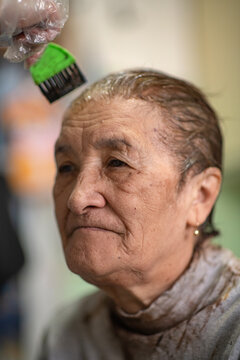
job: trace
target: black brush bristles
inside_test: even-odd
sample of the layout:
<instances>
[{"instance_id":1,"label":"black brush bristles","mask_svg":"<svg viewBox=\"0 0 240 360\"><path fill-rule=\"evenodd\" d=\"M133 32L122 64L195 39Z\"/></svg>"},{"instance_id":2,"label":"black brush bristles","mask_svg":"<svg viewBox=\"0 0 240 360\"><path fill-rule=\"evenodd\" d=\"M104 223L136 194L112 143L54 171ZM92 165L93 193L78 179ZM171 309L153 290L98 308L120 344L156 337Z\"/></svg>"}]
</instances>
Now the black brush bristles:
<instances>
[{"instance_id":1,"label":"black brush bristles","mask_svg":"<svg viewBox=\"0 0 240 360\"><path fill-rule=\"evenodd\" d=\"M76 63L74 63L57 74L43 82L39 85L40 90L49 101L51 103L57 100L83 84L87 81L84 76L81 72Z\"/></svg>"}]
</instances>

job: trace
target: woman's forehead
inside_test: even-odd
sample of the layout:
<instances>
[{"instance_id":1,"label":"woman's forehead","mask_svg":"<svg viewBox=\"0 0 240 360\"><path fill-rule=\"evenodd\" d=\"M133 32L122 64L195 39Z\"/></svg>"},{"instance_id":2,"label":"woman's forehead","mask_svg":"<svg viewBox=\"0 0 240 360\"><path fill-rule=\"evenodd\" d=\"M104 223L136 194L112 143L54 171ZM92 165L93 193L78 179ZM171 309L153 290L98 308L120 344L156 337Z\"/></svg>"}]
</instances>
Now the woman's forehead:
<instances>
[{"instance_id":1,"label":"woman's forehead","mask_svg":"<svg viewBox=\"0 0 240 360\"><path fill-rule=\"evenodd\" d=\"M117 98L110 101L98 100L100 101L92 101L85 104L85 106L78 102L74 103L66 112L63 121L62 127L72 127L80 129L102 128L106 130L112 128L113 132L121 130L125 132L129 131L132 136L134 132L138 134L144 133L145 137L151 132L156 133L157 130L164 129L163 115L161 114L160 110L145 101L134 99L127 99Z\"/></svg>"},{"instance_id":2,"label":"woman's forehead","mask_svg":"<svg viewBox=\"0 0 240 360\"><path fill-rule=\"evenodd\" d=\"M152 107L144 101L133 99L128 100L122 99L115 99L107 102L102 100L97 102L90 102L83 106L79 102L74 104L68 110L64 118L60 139L68 137L68 141L72 139L76 142L78 137L80 142L90 142L96 146L108 144L108 147L125 146L146 150L153 145L158 149L162 146L160 133L165 133L164 126L161 118L161 114L154 106Z\"/></svg>"}]
</instances>

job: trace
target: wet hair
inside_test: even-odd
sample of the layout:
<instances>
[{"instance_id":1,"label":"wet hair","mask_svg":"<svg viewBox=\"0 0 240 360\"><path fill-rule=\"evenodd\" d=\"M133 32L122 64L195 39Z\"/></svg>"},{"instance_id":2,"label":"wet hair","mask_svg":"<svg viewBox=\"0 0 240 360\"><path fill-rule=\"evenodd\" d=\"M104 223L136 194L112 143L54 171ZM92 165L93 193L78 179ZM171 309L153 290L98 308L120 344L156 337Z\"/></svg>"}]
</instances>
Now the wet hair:
<instances>
[{"instance_id":1,"label":"wet hair","mask_svg":"<svg viewBox=\"0 0 240 360\"><path fill-rule=\"evenodd\" d=\"M161 116L165 124L164 129L164 133L159 134L160 141L164 142L168 149L176 158L180 176L179 185L180 190L186 181L187 176L198 174L208 167L218 167L222 172L222 137L218 118L216 114L201 91L188 82L154 70L142 69L136 69L114 73L109 75L89 86L79 97L74 103L82 106L91 101L99 101L103 100L108 101L114 98L133 99L138 99L158 108L163 116ZM200 241L209 237L218 235L219 233L215 228L212 221L213 209L205 222L200 227Z\"/></svg>"}]
</instances>

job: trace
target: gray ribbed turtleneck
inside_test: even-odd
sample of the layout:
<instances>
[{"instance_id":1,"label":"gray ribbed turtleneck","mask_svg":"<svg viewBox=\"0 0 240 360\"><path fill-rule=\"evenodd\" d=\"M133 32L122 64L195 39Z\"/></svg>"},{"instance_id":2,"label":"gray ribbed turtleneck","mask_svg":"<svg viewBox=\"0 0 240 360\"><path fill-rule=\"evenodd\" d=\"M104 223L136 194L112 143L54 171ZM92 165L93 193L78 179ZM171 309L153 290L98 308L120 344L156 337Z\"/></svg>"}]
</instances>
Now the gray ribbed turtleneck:
<instances>
[{"instance_id":1,"label":"gray ribbed turtleneck","mask_svg":"<svg viewBox=\"0 0 240 360\"><path fill-rule=\"evenodd\" d=\"M168 360L172 359L181 360L240 360L240 261L233 256L231 252L216 246L206 243L196 252L189 266L180 278L174 283L172 287L159 296L149 307L133 315L128 314L115 306L106 294L100 291L70 306L59 314L50 326L39 356L39 360L142 360Z\"/></svg>"}]
</instances>

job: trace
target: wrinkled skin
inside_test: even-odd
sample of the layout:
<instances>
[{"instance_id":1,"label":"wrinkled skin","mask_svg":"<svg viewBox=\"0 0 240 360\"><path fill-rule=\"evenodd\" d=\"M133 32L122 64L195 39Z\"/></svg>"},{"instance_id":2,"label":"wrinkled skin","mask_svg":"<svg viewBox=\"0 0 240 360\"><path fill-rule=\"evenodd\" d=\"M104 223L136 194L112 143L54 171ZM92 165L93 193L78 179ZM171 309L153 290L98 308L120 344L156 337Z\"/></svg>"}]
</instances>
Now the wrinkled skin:
<instances>
[{"instance_id":1,"label":"wrinkled skin","mask_svg":"<svg viewBox=\"0 0 240 360\"><path fill-rule=\"evenodd\" d=\"M158 111L140 100L127 100L115 99L108 103L90 103L82 110L76 104L68 111L63 122L62 130L56 145L56 161L58 169L54 188L55 210L66 260L70 269L86 280L106 290L120 306L131 313L146 305L175 281L188 265L193 252L194 242L192 229L188 224L188 215L192 200L191 182L179 192L178 187L179 176L175 159L159 141L158 134L164 126ZM133 305L123 306L127 303Z\"/></svg>"}]
</instances>

